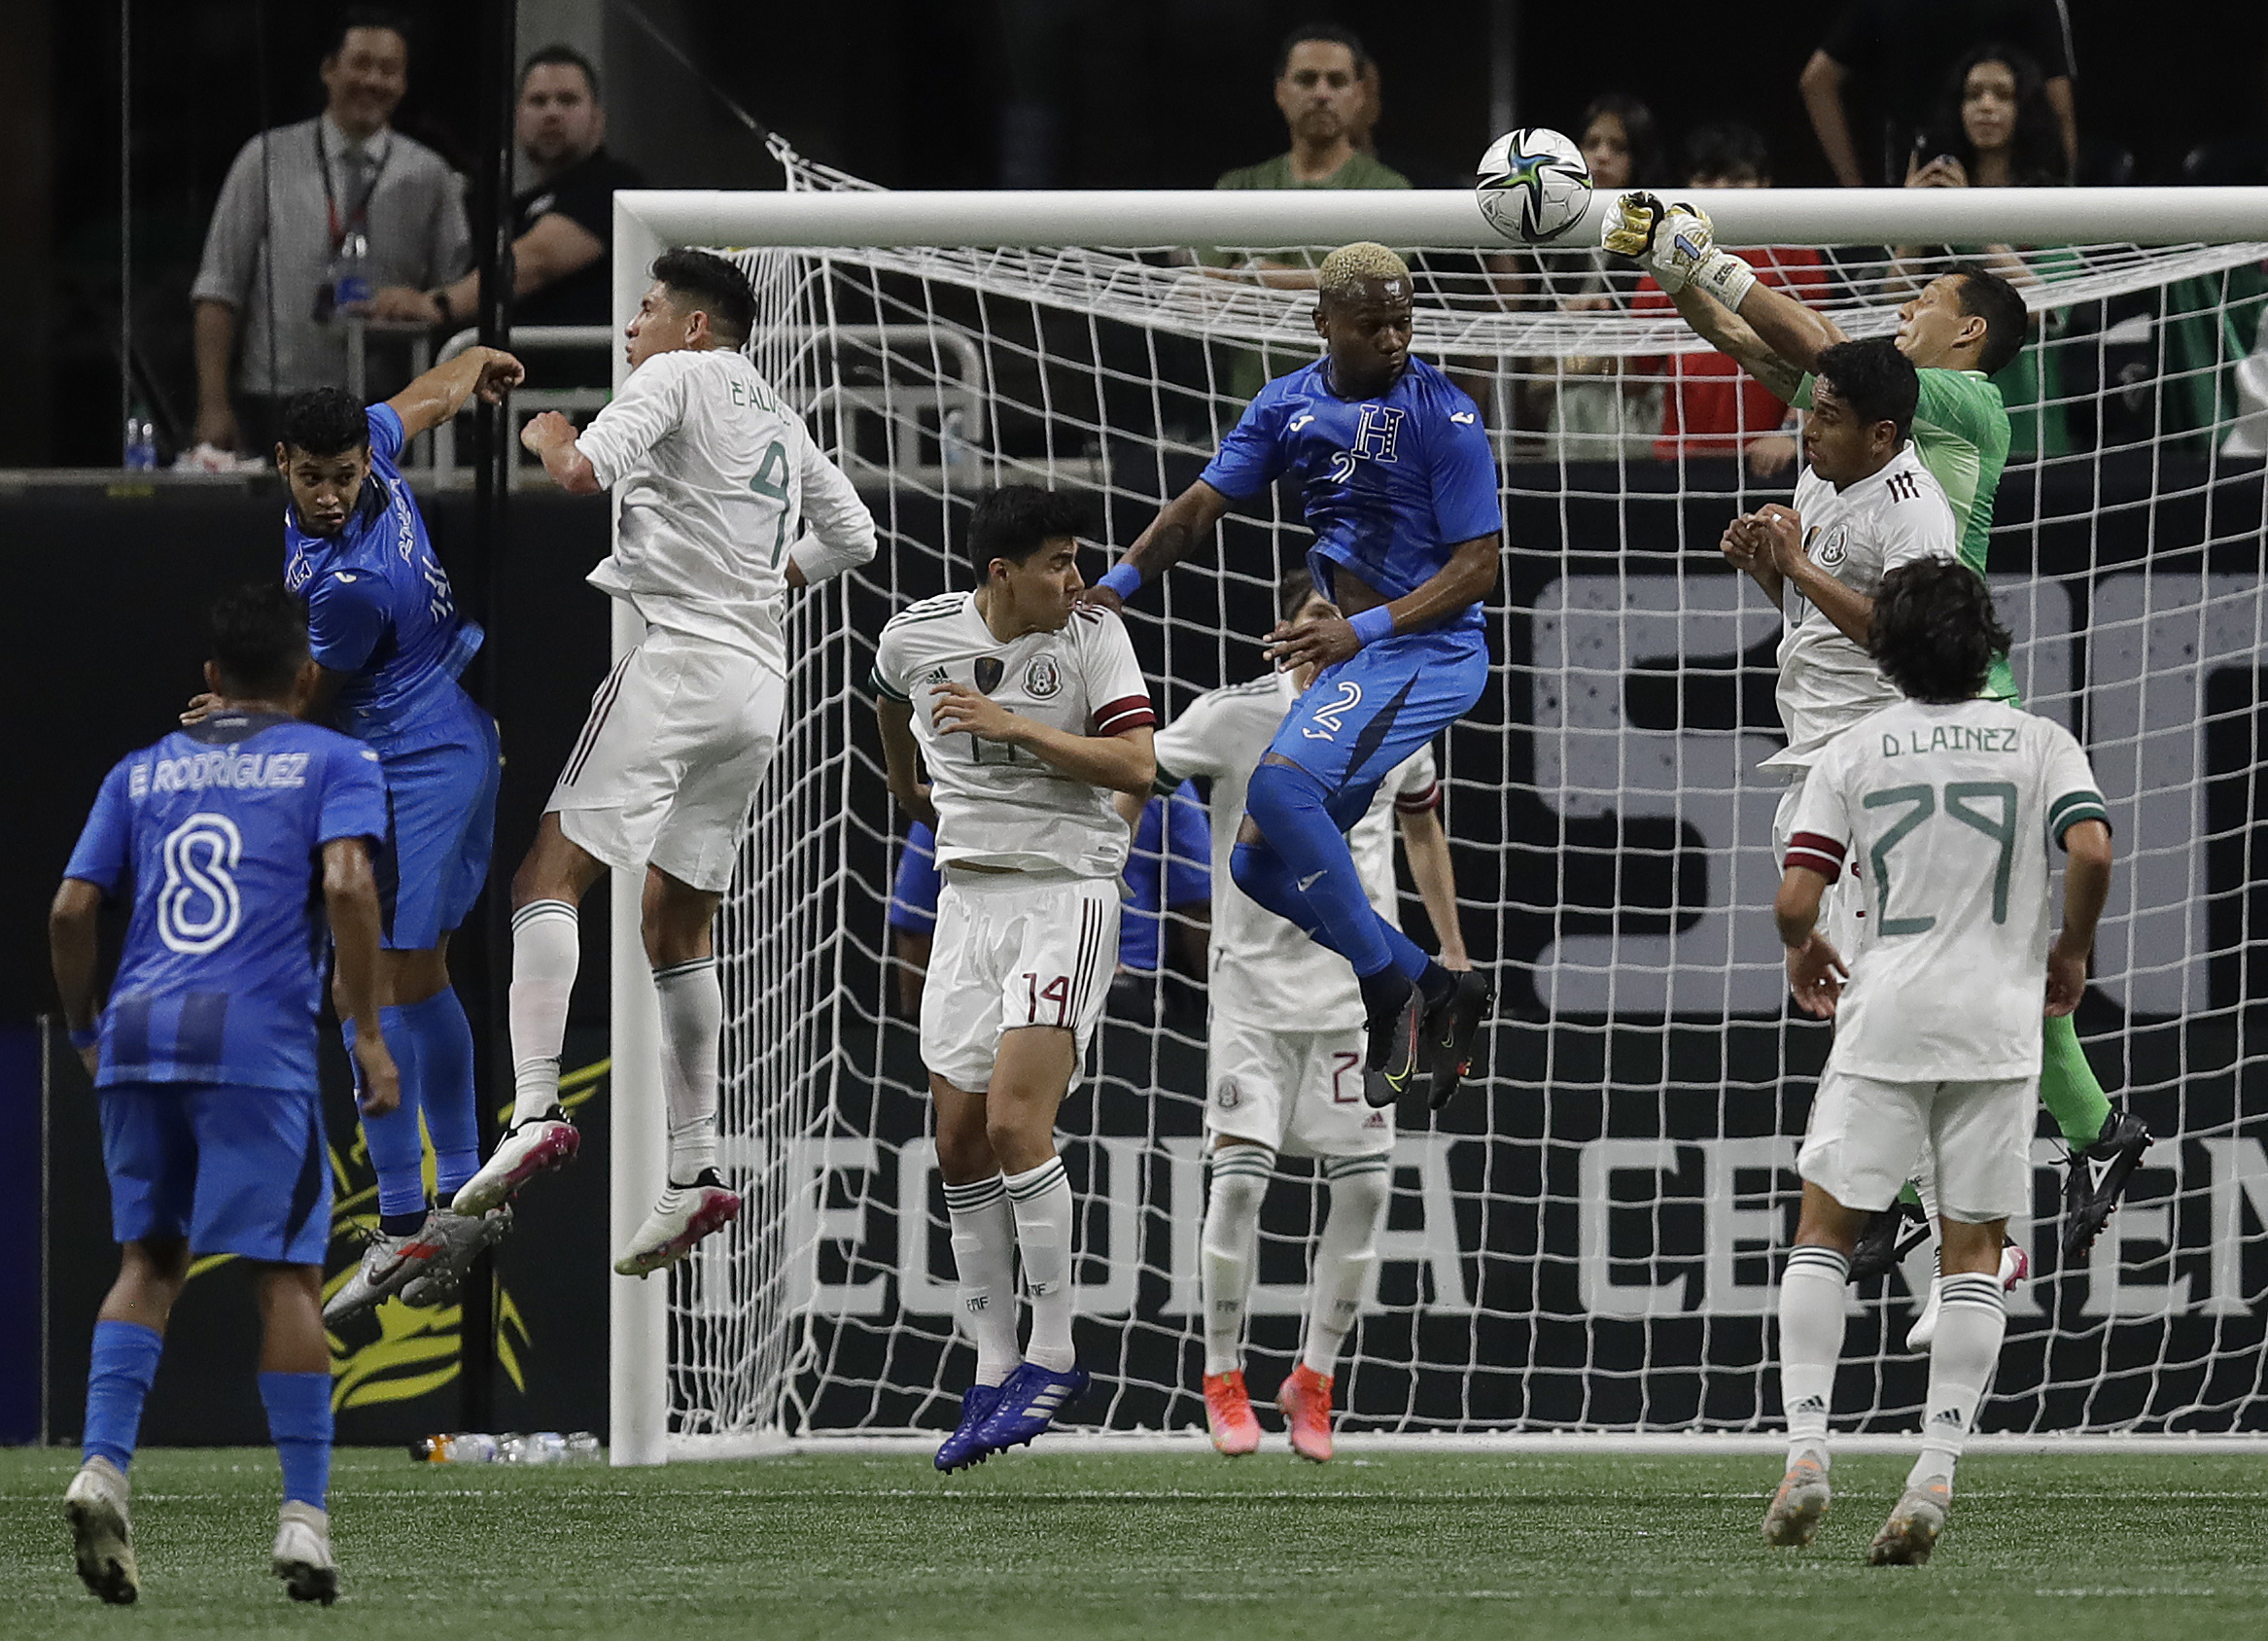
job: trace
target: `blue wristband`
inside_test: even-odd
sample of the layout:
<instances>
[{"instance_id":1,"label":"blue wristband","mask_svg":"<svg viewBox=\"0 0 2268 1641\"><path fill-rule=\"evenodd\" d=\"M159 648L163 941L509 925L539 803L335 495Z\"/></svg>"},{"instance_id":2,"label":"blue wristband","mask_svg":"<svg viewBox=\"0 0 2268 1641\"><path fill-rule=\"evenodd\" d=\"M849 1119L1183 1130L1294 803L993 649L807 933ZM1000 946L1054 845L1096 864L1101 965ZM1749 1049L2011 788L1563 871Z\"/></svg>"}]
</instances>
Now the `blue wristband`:
<instances>
[{"instance_id":1,"label":"blue wristband","mask_svg":"<svg viewBox=\"0 0 2268 1641\"><path fill-rule=\"evenodd\" d=\"M83 1030L72 1030L68 1031L68 1039L71 1047L76 1051L82 1051L98 1045L100 1030L99 1025Z\"/></svg>"},{"instance_id":2,"label":"blue wristband","mask_svg":"<svg viewBox=\"0 0 2268 1641\"><path fill-rule=\"evenodd\" d=\"M1349 618L1348 623L1358 641L1365 646L1394 635L1394 620L1388 606L1381 604L1370 608Z\"/></svg>"},{"instance_id":3,"label":"blue wristband","mask_svg":"<svg viewBox=\"0 0 2268 1641\"><path fill-rule=\"evenodd\" d=\"M1107 589L1118 595L1122 601L1130 600L1142 588L1141 573L1128 561L1124 560L1104 574L1096 584L1099 588Z\"/></svg>"}]
</instances>

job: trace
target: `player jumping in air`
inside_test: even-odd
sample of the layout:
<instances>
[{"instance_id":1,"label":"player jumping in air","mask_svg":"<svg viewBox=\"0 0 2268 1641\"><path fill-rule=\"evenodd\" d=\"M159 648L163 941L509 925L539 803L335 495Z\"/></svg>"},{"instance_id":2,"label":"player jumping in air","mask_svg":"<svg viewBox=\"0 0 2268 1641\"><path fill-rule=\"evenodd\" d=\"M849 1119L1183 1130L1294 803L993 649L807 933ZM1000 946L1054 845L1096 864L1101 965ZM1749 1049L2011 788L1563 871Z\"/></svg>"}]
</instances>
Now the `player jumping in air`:
<instances>
[{"instance_id":1,"label":"player jumping in air","mask_svg":"<svg viewBox=\"0 0 2268 1641\"><path fill-rule=\"evenodd\" d=\"M928 1071L963 1322L977 1352L976 1377L934 1464L949 1472L1038 1436L1089 1381L1076 1363L1071 1331L1073 1195L1054 1142L1054 1122L1104 1009L1117 953L1119 873L1129 853L1129 827L1112 806L1111 792L1148 794L1155 775L1152 706L1130 641L1117 615L1083 606L1076 541L1084 511L1071 497L1012 485L982 498L970 518L967 541L979 587L916 603L890 619L878 642L872 681L890 792L909 817L931 824L944 880L920 1016L921 1054ZM1020 1258L1032 1314L1029 1342L1018 1350L1015 1266Z\"/></svg>"},{"instance_id":2,"label":"player jumping in air","mask_svg":"<svg viewBox=\"0 0 2268 1641\"><path fill-rule=\"evenodd\" d=\"M1480 975L1455 975L1424 954L1369 902L1343 832L1365 815L1381 781L1479 700L1487 667L1481 600L1495 582L1502 531L1496 463L1476 404L1440 370L1411 356L1413 284L1405 262L1386 247L1361 241L1333 251L1320 265L1314 323L1328 349L1324 359L1266 385L1198 480L1167 506L1092 593L1093 601L1112 609L1183 558L1235 502L1257 495L1285 473L1296 476L1314 540L1308 558L1317 588L1344 613L1298 629L1278 625L1269 650L1278 668L1319 668L1254 773L1245 798L1249 823L1232 855L1234 881L1249 896L1349 960L1359 981L1367 1027L1366 1099L1388 1105L1413 1085L1422 1059L1438 1105L1463 1076L1493 997Z\"/></svg>"},{"instance_id":3,"label":"player jumping in air","mask_svg":"<svg viewBox=\"0 0 2268 1641\"><path fill-rule=\"evenodd\" d=\"M1955 1465L1997 1360L2006 1322L1999 1265L2006 1218L2030 1210L2034 1093L2041 1053L2041 1014L2066 1017L2078 1002L2113 859L2107 816L2085 754L2063 726L1981 695L1995 657L2009 646L1982 578L1948 563L1926 560L1887 574L1873 607L1869 651L1905 698L1839 735L1821 751L1804 785L1774 911L1798 1004L1837 1025L1797 1166L1804 1182L1799 1226L1779 1291L1782 1393L1789 1425L1789 1466L1762 1524L1766 1541L1786 1547L1809 1543L1830 1502L1828 1423L1845 1319L1845 1266L1867 1216L1885 1211L1924 1157L1935 1164L1944 1275L1940 1319L1932 1342L1922 1451L1869 1554L1876 1564L1926 1562L1947 1517ZM1864 861L1875 925L1866 948L1848 961L1819 930L1822 898L1849 863ZM2047 844L2067 851L2062 930L2049 945Z\"/></svg>"},{"instance_id":4,"label":"player jumping in air","mask_svg":"<svg viewBox=\"0 0 2268 1641\"><path fill-rule=\"evenodd\" d=\"M347 1022L365 1120L399 1110L401 1090L381 1024L380 899L370 863L387 832L387 794L375 750L299 719L321 684L297 600L272 583L231 595L215 606L206 708L199 720L122 759L105 778L54 900L50 926L54 974L72 1038L96 1085L120 1271L93 1326L82 1465L64 1494L80 1576L106 1603L133 1603L140 1589L128 1517L128 1472L168 1321L195 1257L236 1256L251 1268L262 1319L258 1386L281 1463L284 1496L270 1564L294 1599L331 1602L339 1589L326 1506L332 1428L331 1353L320 1309L323 1261L331 1233L331 1172L321 1111L317 1053L326 933L335 951L334 999ZM99 907L122 891L133 900L119 966L97 1025Z\"/></svg>"},{"instance_id":5,"label":"player jumping in air","mask_svg":"<svg viewBox=\"0 0 2268 1641\"><path fill-rule=\"evenodd\" d=\"M1921 383L1912 437L1921 461L1938 480L1956 513L1962 562L1984 576L1994 502L2010 443L2009 419L1992 376L2016 360L2030 325L2022 296L2008 281L1977 265L1962 265L1934 279L1902 308L1895 345L1917 367ZM1608 217L1605 248L1645 261L1691 327L1788 402L1809 408L1821 351L1847 338L1832 320L1758 279L1744 260L1716 247L1706 215L1634 194L1622 214ZM2067 1267L2082 1257L2117 1205L2149 1147L2150 1135L2140 1119L2111 1105L2085 1057L2068 1014L2047 1021L2040 1097L2059 1125L2069 1149L2062 1253ZM1933 1217L1902 1200L1901 1207L1870 1230L1855 1274L1874 1274L1891 1264L1904 1212ZM1985 688L1989 697L2022 705L2006 656L1997 659ZM1926 1344L1928 1328L1918 1322L1910 1343Z\"/></svg>"},{"instance_id":6,"label":"player jumping in air","mask_svg":"<svg viewBox=\"0 0 2268 1641\"><path fill-rule=\"evenodd\" d=\"M1349 966L1234 887L1227 866L1243 820L1247 785L1312 673L1310 667L1207 692L1156 737L1161 789L1192 776L1209 778L1213 853L1206 1128L1213 1144L1200 1275L1206 1340L1203 1387L1213 1445L1232 1457L1255 1451L1262 1439L1242 1372L1243 1332L1262 1205L1279 1152L1318 1158L1331 1205L1312 1256L1308 1312L1300 1360L1276 1395L1295 1452L1318 1463L1332 1457L1333 1375L1360 1308L1390 1194L1393 1116L1362 1100L1363 1008ZM1449 971L1467 971L1433 751L1426 745L1390 772L1347 840L1368 900L1383 919L1394 922L1396 902L1390 815ZM1285 581L1278 611L1294 630L1336 615L1303 568Z\"/></svg>"},{"instance_id":7,"label":"player jumping in air","mask_svg":"<svg viewBox=\"0 0 2268 1641\"><path fill-rule=\"evenodd\" d=\"M717 1174L717 1063L722 1005L711 936L751 801L778 747L785 688L785 593L867 562L876 550L875 523L848 480L815 446L803 423L741 352L756 321L748 280L727 261L701 251L674 250L654 262L653 282L625 330L631 377L581 435L555 411L532 419L521 439L570 494L619 493L616 547L588 579L630 604L647 626L643 643L606 678L513 883L513 967L508 1009L516 1093L510 1131L454 1202L460 1214L489 1211L535 1174L572 1159L579 1139L559 1103L560 1057L579 952L577 905L609 869L644 876L644 938L659 995L669 1157L667 1189L614 1264L617 1274L643 1275L672 1263L738 1214L741 1202Z\"/></svg>"},{"instance_id":8,"label":"player jumping in air","mask_svg":"<svg viewBox=\"0 0 2268 1641\"><path fill-rule=\"evenodd\" d=\"M368 744L379 755L392 816L377 874L386 914L380 980L384 1029L398 1055L403 1095L398 1109L363 1123L378 1189L379 1225L357 1267L324 1310L333 1327L396 1293L415 1306L438 1305L455 1292L474 1255L508 1231L509 1215L461 1215L446 1205L480 1164L472 1036L446 964L449 941L486 884L502 761L496 723L456 681L484 638L479 625L461 614L399 460L409 440L454 417L474 394L497 402L524 374L511 355L477 347L420 377L389 402L366 408L340 389L316 390L286 402L274 459L288 492L284 584L306 601L309 644L320 671L307 715ZM433 1139L438 1204L429 1208L422 1166L427 1134Z\"/></svg>"}]
</instances>

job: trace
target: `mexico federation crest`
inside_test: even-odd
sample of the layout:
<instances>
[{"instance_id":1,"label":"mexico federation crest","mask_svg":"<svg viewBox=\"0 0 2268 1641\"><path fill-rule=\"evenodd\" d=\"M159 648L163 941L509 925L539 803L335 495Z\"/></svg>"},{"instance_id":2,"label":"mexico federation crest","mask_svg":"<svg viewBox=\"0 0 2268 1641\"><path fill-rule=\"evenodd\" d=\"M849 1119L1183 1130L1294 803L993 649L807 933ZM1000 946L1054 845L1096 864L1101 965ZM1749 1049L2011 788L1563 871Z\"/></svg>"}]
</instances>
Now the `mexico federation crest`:
<instances>
[{"instance_id":1,"label":"mexico federation crest","mask_svg":"<svg viewBox=\"0 0 2268 1641\"><path fill-rule=\"evenodd\" d=\"M1235 1109L1240 1102L1240 1092L1233 1078L1225 1078L1216 1086L1215 1102L1223 1110Z\"/></svg>"},{"instance_id":2,"label":"mexico federation crest","mask_svg":"<svg viewBox=\"0 0 2268 1641\"><path fill-rule=\"evenodd\" d=\"M989 696L1000 682L1003 675L1003 664L994 656L979 656L974 663L974 679L977 689Z\"/></svg>"},{"instance_id":3,"label":"mexico federation crest","mask_svg":"<svg viewBox=\"0 0 2268 1641\"><path fill-rule=\"evenodd\" d=\"M1822 567L1831 569L1839 567L1846 559L1849 534L1847 525L1839 523L1826 531L1813 557Z\"/></svg>"},{"instance_id":4,"label":"mexico federation crest","mask_svg":"<svg viewBox=\"0 0 2268 1641\"><path fill-rule=\"evenodd\" d=\"M1024 681L1026 693L1034 699L1043 700L1056 696L1062 688L1060 670L1053 659L1044 655L1035 658L1029 664Z\"/></svg>"}]
</instances>

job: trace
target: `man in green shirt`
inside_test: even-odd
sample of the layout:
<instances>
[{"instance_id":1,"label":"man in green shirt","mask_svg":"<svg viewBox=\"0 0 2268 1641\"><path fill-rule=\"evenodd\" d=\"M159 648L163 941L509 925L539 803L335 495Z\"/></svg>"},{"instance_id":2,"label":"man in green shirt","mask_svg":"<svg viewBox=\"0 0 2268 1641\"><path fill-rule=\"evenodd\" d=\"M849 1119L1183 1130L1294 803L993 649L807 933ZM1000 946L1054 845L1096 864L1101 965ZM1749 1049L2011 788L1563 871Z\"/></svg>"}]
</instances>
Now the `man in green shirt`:
<instances>
[{"instance_id":1,"label":"man in green shirt","mask_svg":"<svg viewBox=\"0 0 2268 1641\"><path fill-rule=\"evenodd\" d=\"M1355 33L1332 24L1308 24L1294 30L1279 48L1274 97L1286 122L1291 145L1286 154L1222 174L1215 186L1221 190L1349 189L1410 189L1411 182L1365 151L1377 88L1376 67ZM1321 252L1291 248L1239 255L1213 249L1199 254L1204 262L1276 289L1312 290ZM1312 362L1312 347L1276 359L1264 352L1238 351L1230 365L1228 389L1239 401L1247 401L1274 374Z\"/></svg>"},{"instance_id":2,"label":"man in green shirt","mask_svg":"<svg viewBox=\"0 0 2268 1641\"><path fill-rule=\"evenodd\" d=\"M1991 376L2016 360L2030 324L2021 294L2005 279L1971 263L1937 277L1902 308L1894 344L1917 367L1921 395L1911 430L1918 456L1948 496L1960 530L1959 557L1979 576L1985 576L1993 506L2011 440L2008 415ZM1808 408L1817 354L1847 337L1831 319L1759 279L1743 260L1716 247L1706 215L1634 195L1603 236L1605 249L1646 262L1690 327L1785 401ZM2047 1020L2040 1094L2069 1145L2063 1251L2066 1269L2084 1254L2116 1205L2152 1138L2140 1119L2112 1107L2081 1050L2071 1017ZM2021 706L2006 655L1992 666L1986 695ZM1899 1216L1884 1215L1870 1240L1884 1268L1899 1237Z\"/></svg>"}]
</instances>

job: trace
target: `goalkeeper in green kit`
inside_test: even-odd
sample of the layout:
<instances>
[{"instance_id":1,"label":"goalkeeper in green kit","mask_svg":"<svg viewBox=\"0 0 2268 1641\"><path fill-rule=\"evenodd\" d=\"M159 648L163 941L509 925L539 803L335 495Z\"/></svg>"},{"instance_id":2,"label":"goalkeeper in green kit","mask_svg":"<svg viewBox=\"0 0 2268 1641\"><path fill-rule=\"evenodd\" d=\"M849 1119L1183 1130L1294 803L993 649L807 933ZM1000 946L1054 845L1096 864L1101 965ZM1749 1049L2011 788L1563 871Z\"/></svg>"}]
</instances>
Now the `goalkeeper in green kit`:
<instances>
[{"instance_id":1,"label":"goalkeeper in green kit","mask_svg":"<svg viewBox=\"0 0 2268 1641\"><path fill-rule=\"evenodd\" d=\"M2030 325L2022 296L2006 279L1975 265L1960 265L1933 280L1902 307L1894 344L1917 367L1921 392L1911 434L1918 457L1946 493L1960 529L1959 557L1981 577L1985 575L1993 504L2012 436L2000 391L1989 378L2017 357ZM1706 214L1636 192L1607 213L1603 248L1641 262L1670 296L1687 325L1782 399L1803 409L1810 405L1813 363L1822 350L1847 338L1831 320L1759 279L1746 262L1715 245ZM2083 1256L2115 1207L2152 1138L2141 1120L2111 1106L2083 1053L2071 1018L2047 1019L2039 1096L2060 1126L2069 1147L2062 1250L2066 1268ZM1912 1244L1900 1239L1906 1218L1934 1223L1934 1205L1902 1205L1877 1218L1851 1261L1852 1279L1884 1270ZM2021 705L2007 656L1996 658L1985 690L1987 697ZM1915 1328L1924 1344L1932 1314Z\"/></svg>"}]
</instances>

